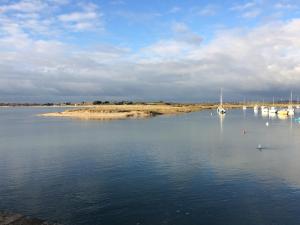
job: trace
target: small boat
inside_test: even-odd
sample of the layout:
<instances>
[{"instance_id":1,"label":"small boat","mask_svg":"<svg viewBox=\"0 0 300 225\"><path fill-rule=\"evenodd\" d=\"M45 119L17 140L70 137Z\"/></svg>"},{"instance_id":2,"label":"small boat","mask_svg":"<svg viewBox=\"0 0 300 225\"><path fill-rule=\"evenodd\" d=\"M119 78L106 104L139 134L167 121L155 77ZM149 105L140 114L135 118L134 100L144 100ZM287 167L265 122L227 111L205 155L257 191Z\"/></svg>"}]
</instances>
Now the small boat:
<instances>
[{"instance_id":1,"label":"small boat","mask_svg":"<svg viewBox=\"0 0 300 225\"><path fill-rule=\"evenodd\" d=\"M283 116L287 116L288 114L288 110L286 109L280 109L279 111L278 109L278 113L277 111L278 115Z\"/></svg>"},{"instance_id":2,"label":"small boat","mask_svg":"<svg viewBox=\"0 0 300 225\"><path fill-rule=\"evenodd\" d=\"M254 112L257 113L259 109L258 105L255 105L253 108Z\"/></svg>"},{"instance_id":3,"label":"small boat","mask_svg":"<svg viewBox=\"0 0 300 225\"><path fill-rule=\"evenodd\" d=\"M269 110L269 113L272 114L276 114L278 111L276 107L272 106Z\"/></svg>"},{"instance_id":4,"label":"small boat","mask_svg":"<svg viewBox=\"0 0 300 225\"><path fill-rule=\"evenodd\" d=\"M295 111L293 107L291 106L289 106L287 110L288 111L288 115L293 116L295 113Z\"/></svg>"},{"instance_id":5,"label":"small boat","mask_svg":"<svg viewBox=\"0 0 300 225\"><path fill-rule=\"evenodd\" d=\"M247 108L245 98L244 99L244 100L242 108L243 110L247 110Z\"/></svg>"},{"instance_id":6,"label":"small boat","mask_svg":"<svg viewBox=\"0 0 300 225\"><path fill-rule=\"evenodd\" d=\"M295 112L295 111L292 104L292 93L291 91L290 99L290 103L287 110L288 111L288 115L293 116Z\"/></svg>"},{"instance_id":7,"label":"small boat","mask_svg":"<svg viewBox=\"0 0 300 225\"><path fill-rule=\"evenodd\" d=\"M274 98L273 96L273 106L269 109L269 113L275 115L277 112L278 111L276 107L275 108Z\"/></svg>"},{"instance_id":8,"label":"small boat","mask_svg":"<svg viewBox=\"0 0 300 225\"><path fill-rule=\"evenodd\" d=\"M225 114L226 112L226 111L223 107L223 99L222 90L221 88L220 99L220 104L217 109L217 112L220 114Z\"/></svg>"},{"instance_id":9,"label":"small boat","mask_svg":"<svg viewBox=\"0 0 300 225\"><path fill-rule=\"evenodd\" d=\"M278 119L285 120L287 120L288 119L288 115L286 114L278 114Z\"/></svg>"},{"instance_id":10,"label":"small boat","mask_svg":"<svg viewBox=\"0 0 300 225\"><path fill-rule=\"evenodd\" d=\"M217 109L217 112L220 114L225 114L226 112L226 110L221 106L220 105Z\"/></svg>"},{"instance_id":11,"label":"small boat","mask_svg":"<svg viewBox=\"0 0 300 225\"><path fill-rule=\"evenodd\" d=\"M260 151L264 149L261 144L258 144L257 148L256 149L260 150Z\"/></svg>"},{"instance_id":12,"label":"small boat","mask_svg":"<svg viewBox=\"0 0 300 225\"><path fill-rule=\"evenodd\" d=\"M269 109L267 107L263 107L261 110L261 114L263 117L267 117L269 114Z\"/></svg>"},{"instance_id":13,"label":"small boat","mask_svg":"<svg viewBox=\"0 0 300 225\"><path fill-rule=\"evenodd\" d=\"M261 106L261 112L264 114L268 114L269 112L269 111L268 107L264 106Z\"/></svg>"}]
</instances>

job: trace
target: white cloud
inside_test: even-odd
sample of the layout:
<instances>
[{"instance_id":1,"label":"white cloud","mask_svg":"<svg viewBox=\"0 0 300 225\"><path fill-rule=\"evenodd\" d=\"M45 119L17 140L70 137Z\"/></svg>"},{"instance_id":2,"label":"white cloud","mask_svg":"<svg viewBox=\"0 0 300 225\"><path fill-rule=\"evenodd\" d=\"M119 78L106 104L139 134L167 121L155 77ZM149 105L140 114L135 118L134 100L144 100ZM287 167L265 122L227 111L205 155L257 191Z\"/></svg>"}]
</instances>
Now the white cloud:
<instances>
[{"instance_id":1,"label":"white cloud","mask_svg":"<svg viewBox=\"0 0 300 225\"><path fill-rule=\"evenodd\" d=\"M0 6L0 12L4 13L12 11L23 12L31 13L33 12L37 12L44 9L47 5L48 4L41 2L43 1L35 0L25 0L10 4Z\"/></svg>"},{"instance_id":2,"label":"white cloud","mask_svg":"<svg viewBox=\"0 0 300 225\"><path fill-rule=\"evenodd\" d=\"M154 45L149 46L142 50L149 57L158 57L159 61L163 58L174 59L181 58L183 53L188 51L191 50L191 46L188 43L179 41L171 40L164 40L153 44Z\"/></svg>"},{"instance_id":3,"label":"white cloud","mask_svg":"<svg viewBox=\"0 0 300 225\"><path fill-rule=\"evenodd\" d=\"M189 28L188 27L185 23L181 23L177 22L178 23L174 23L172 27L172 30L177 33L182 33L189 32Z\"/></svg>"},{"instance_id":4,"label":"white cloud","mask_svg":"<svg viewBox=\"0 0 300 225\"><path fill-rule=\"evenodd\" d=\"M203 43L200 35L192 30L184 23L174 23L171 28L173 33L173 37L162 39L134 51L130 49L114 46L93 46L87 50L79 46L72 46L55 39L50 35L45 38L30 34L42 33L48 28L57 28L56 21L48 20L36 12L30 12L22 13L28 15L22 19L4 14L0 16L0 96L9 96L16 99L18 95L35 96L45 99L49 96L98 96L105 98L116 98L149 99L156 100L160 99L171 100L190 100L217 99L219 87L224 87L225 91L234 93L247 92L254 95L261 92L288 92L292 88L297 88L300 84L300 19L296 19L285 22L270 23L246 30L224 30L216 35L210 42ZM98 10L92 4L85 8L77 9L60 17L65 25L73 25L72 29L85 30L91 29L95 26L93 17L99 15Z\"/></svg>"},{"instance_id":5,"label":"white cloud","mask_svg":"<svg viewBox=\"0 0 300 225\"><path fill-rule=\"evenodd\" d=\"M58 19L64 22L74 22L90 20L96 19L98 17L97 13L93 12L72 12L74 13L60 15Z\"/></svg>"},{"instance_id":6,"label":"white cloud","mask_svg":"<svg viewBox=\"0 0 300 225\"><path fill-rule=\"evenodd\" d=\"M230 8L233 11L235 11L240 14L241 17L248 19L252 19L257 17L262 14L261 6L262 2L258 1L250 1L243 4L237 4Z\"/></svg>"},{"instance_id":7,"label":"white cloud","mask_svg":"<svg viewBox=\"0 0 300 225\"><path fill-rule=\"evenodd\" d=\"M84 11L71 12L71 13L59 15L58 18L61 22L63 22L64 26L72 30L79 31L90 30L94 30L98 29L102 30L103 28L103 24L101 19L102 15L99 11L98 13L98 7L94 4L91 3L87 4L80 4L80 5L83 10Z\"/></svg>"},{"instance_id":8,"label":"white cloud","mask_svg":"<svg viewBox=\"0 0 300 225\"><path fill-rule=\"evenodd\" d=\"M177 13L181 11L181 8L177 6L172 7L169 11L169 13Z\"/></svg>"},{"instance_id":9,"label":"white cloud","mask_svg":"<svg viewBox=\"0 0 300 225\"><path fill-rule=\"evenodd\" d=\"M286 10L296 9L298 8L297 5L296 5L289 3L283 2L279 2L277 3L273 6L277 9L281 9Z\"/></svg>"},{"instance_id":10,"label":"white cloud","mask_svg":"<svg viewBox=\"0 0 300 225\"><path fill-rule=\"evenodd\" d=\"M129 22L140 23L148 23L153 20L161 17L163 15L158 12L140 12L124 10L117 10L119 11L115 11L114 14L115 16L123 18L129 21Z\"/></svg>"},{"instance_id":11,"label":"white cloud","mask_svg":"<svg viewBox=\"0 0 300 225\"><path fill-rule=\"evenodd\" d=\"M208 5L204 7L199 10L198 15L205 16L212 16L216 14L217 8L216 6L212 5Z\"/></svg>"},{"instance_id":12,"label":"white cloud","mask_svg":"<svg viewBox=\"0 0 300 225\"><path fill-rule=\"evenodd\" d=\"M259 9L255 9L247 11L242 14L242 17L247 18L254 18L258 17L261 13L261 10Z\"/></svg>"},{"instance_id":13,"label":"white cloud","mask_svg":"<svg viewBox=\"0 0 300 225\"><path fill-rule=\"evenodd\" d=\"M56 36L69 30L75 31L96 30L103 30L102 15L98 8L95 4L86 2L81 2L71 8L74 9L67 14L58 15L66 4L70 4L70 0L22 0L11 3L0 3L0 30L5 31L3 27L13 26L17 26L24 32L30 35Z\"/></svg>"},{"instance_id":14,"label":"white cloud","mask_svg":"<svg viewBox=\"0 0 300 225\"><path fill-rule=\"evenodd\" d=\"M174 23L172 27L172 29L175 35L175 39L181 41L181 42L185 42L190 45L199 45L202 41L203 40L201 36L198 34L190 30L186 24L184 23Z\"/></svg>"},{"instance_id":15,"label":"white cloud","mask_svg":"<svg viewBox=\"0 0 300 225\"><path fill-rule=\"evenodd\" d=\"M247 2L243 4L237 4L230 8L232 9L230 10L239 11L249 10L247 9L252 8L257 5L256 2L252 1L251 2Z\"/></svg>"}]
</instances>

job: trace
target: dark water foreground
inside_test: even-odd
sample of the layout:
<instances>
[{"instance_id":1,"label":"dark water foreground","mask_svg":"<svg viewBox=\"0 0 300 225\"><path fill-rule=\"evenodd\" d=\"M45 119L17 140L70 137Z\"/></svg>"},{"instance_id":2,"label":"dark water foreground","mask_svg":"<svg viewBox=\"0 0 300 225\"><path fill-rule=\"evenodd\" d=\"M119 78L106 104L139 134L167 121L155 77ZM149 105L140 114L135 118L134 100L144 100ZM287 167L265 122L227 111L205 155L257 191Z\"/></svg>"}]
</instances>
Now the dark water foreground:
<instances>
[{"instance_id":1,"label":"dark water foreground","mask_svg":"<svg viewBox=\"0 0 300 225\"><path fill-rule=\"evenodd\" d=\"M0 212L0 225L60 225L56 223L52 223L38 219L27 217L20 214L9 213L5 212Z\"/></svg>"},{"instance_id":2,"label":"dark water foreground","mask_svg":"<svg viewBox=\"0 0 300 225\"><path fill-rule=\"evenodd\" d=\"M300 125L289 119L281 118L264 118L259 115L255 116L252 110L245 113L239 110L229 111L225 118L221 119L207 111L170 117L164 116L143 120L130 120L102 122L36 117L35 114L42 113L45 109L0 109L0 209L13 212L18 212L36 218L41 218L51 221L57 221L66 225L154 225L159 224L186 225L300 225ZM260 143L263 149L256 149Z\"/></svg>"}]
</instances>

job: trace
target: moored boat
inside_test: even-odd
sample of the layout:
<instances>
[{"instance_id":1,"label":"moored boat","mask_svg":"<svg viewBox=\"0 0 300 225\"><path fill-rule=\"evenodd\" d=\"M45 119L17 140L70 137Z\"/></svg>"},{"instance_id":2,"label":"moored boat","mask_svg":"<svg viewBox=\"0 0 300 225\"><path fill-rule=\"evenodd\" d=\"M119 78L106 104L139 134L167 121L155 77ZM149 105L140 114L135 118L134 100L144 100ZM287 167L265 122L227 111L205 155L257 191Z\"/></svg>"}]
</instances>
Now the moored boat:
<instances>
[{"instance_id":1,"label":"moored boat","mask_svg":"<svg viewBox=\"0 0 300 225\"><path fill-rule=\"evenodd\" d=\"M269 111L268 107L264 106L261 106L261 112L264 114L268 114L269 112Z\"/></svg>"},{"instance_id":2,"label":"moored boat","mask_svg":"<svg viewBox=\"0 0 300 225\"><path fill-rule=\"evenodd\" d=\"M221 88L220 99L220 104L217 109L217 112L220 114L225 114L226 112L226 111L223 106L223 99L222 90Z\"/></svg>"},{"instance_id":3,"label":"moored boat","mask_svg":"<svg viewBox=\"0 0 300 225\"><path fill-rule=\"evenodd\" d=\"M275 106L274 96L273 98L273 105L274 106L270 107L269 112L269 114L276 114L278 110L277 109Z\"/></svg>"},{"instance_id":4,"label":"moored boat","mask_svg":"<svg viewBox=\"0 0 300 225\"><path fill-rule=\"evenodd\" d=\"M287 120L289 118L288 114L276 114L278 115L278 119L285 120Z\"/></svg>"},{"instance_id":5,"label":"moored boat","mask_svg":"<svg viewBox=\"0 0 300 225\"><path fill-rule=\"evenodd\" d=\"M295 111L293 107L291 106L289 106L287 110L288 111L288 115L293 116L295 113Z\"/></svg>"},{"instance_id":6,"label":"moored boat","mask_svg":"<svg viewBox=\"0 0 300 225\"><path fill-rule=\"evenodd\" d=\"M279 111L278 109L278 113L277 111L278 115L283 116L287 116L288 114L288 110L286 109L280 109Z\"/></svg>"},{"instance_id":7,"label":"moored boat","mask_svg":"<svg viewBox=\"0 0 300 225\"><path fill-rule=\"evenodd\" d=\"M269 113L272 114L276 114L278 110L277 109L275 106L273 106L269 109Z\"/></svg>"},{"instance_id":8,"label":"moored boat","mask_svg":"<svg viewBox=\"0 0 300 225\"><path fill-rule=\"evenodd\" d=\"M258 104L257 106L256 104L253 108L255 116L256 114L257 116L259 109Z\"/></svg>"},{"instance_id":9,"label":"moored boat","mask_svg":"<svg viewBox=\"0 0 300 225\"><path fill-rule=\"evenodd\" d=\"M295 112L295 110L294 110L292 102L293 102L292 99L292 90L290 96L290 101L287 111L288 111L288 115L293 116Z\"/></svg>"}]
</instances>

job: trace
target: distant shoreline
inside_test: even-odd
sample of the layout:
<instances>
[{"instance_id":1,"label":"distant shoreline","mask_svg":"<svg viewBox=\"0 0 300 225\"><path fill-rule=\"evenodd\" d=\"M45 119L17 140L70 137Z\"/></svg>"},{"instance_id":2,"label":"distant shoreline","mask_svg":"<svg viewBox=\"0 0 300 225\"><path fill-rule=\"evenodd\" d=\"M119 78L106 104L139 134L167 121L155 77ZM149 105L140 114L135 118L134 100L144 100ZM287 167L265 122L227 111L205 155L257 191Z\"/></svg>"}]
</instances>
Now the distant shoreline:
<instances>
[{"instance_id":1,"label":"distant shoreline","mask_svg":"<svg viewBox=\"0 0 300 225\"><path fill-rule=\"evenodd\" d=\"M218 103L190 103L192 104L184 103L132 103L128 104L124 103L123 104L115 103L111 103L107 104L87 104L79 105L81 104L61 105L14 105L6 106L0 105L0 108L20 108L24 107L43 108L62 108L67 109L61 112L52 112L40 114L37 116L52 117L64 117L76 119L87 120L109 120L132 119L147 118L154 117L160 115L174 115L205 110L214 110L218 107ZM273 106L273 103L246 104L234 103L224 103L224 109L236 109L241 108L245 105L248 108L253 108L255 104L259 106L263 105L269 107L274 106L279 107L287 107L289 103L275 103Z\"/></svg>"}]
</instances>

